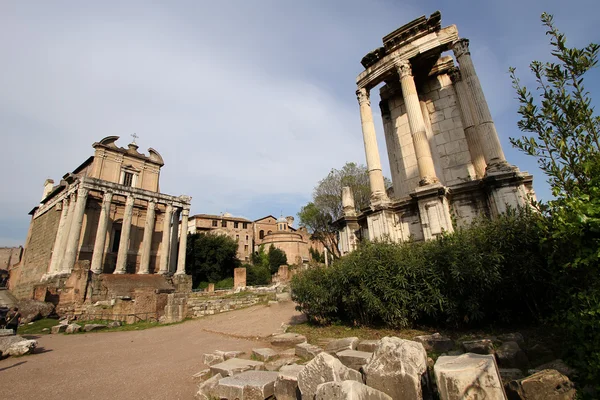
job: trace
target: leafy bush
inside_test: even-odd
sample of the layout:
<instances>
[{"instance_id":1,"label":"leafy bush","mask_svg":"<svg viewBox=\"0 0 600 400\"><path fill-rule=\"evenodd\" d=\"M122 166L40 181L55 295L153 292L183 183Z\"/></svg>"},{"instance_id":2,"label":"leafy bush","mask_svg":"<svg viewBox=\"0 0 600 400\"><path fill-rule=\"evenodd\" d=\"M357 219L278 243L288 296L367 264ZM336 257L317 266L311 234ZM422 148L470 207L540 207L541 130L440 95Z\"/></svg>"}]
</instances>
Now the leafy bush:
<instances>
[{"instance_id":1,"label":"leafy bush","mask_svg":"<svg viewBox=\"0 0 600 400\"><path fill-rule=\"evenodd\" d=\"M204 281L209 282L217 282L228 277L233 277L233 270L239 266L240 262L237 258L238 243L233 239L225 235L205 234L193 234L188 235L186 261L186 273L192 275L194 288L200 282Z\"/></svg>"},{"instance_id":2,"label":"leafy bush","mask_svg":"<svg viewBox=\"0 0 600 400\"><path fill-rule=\"evenodd\" d=\"M331 268L314 268L296 275L292 280L292 294L300 310L307 314L311 320L322 323L338 321L366 325L381 324L397 328L408 327L416 323L427 323L437 325L470 326L482 324L537 320L547 313L546 299L552 295L548 284L550 276L539 247L539 216L527 210L511 212L495 220L480 219L470 227L428 242L416 243L365 242L354 252L335 262Z\"/></svg>"},{"instance_id":3,"label":"leafy bush","mask_svg":"<svg viewBox=\"0 0 600 400\"><path fill-rule=\"evenodd\" d=\"M246 268L246 280L248 286L265 285L271 283L271 276L270 272L268 268L262 265L255 265L245 264L242 266Z\"/></svg>"}]
</instances>

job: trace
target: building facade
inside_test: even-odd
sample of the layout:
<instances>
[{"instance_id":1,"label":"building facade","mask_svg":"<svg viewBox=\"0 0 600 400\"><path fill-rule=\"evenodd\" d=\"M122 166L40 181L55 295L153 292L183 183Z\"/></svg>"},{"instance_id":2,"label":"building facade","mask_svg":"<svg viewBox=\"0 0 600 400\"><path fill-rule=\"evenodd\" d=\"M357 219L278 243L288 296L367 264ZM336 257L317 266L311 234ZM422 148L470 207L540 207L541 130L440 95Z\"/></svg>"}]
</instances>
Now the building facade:
<instances>
[{"instance_id":1,"label":"building facade","mask_svg":"<svg viewBox=\"0 0 600 400\"><path fill-rule=\"evenodd\" d=\"M159 153L150 147L147 155L138 152L138 147L134 142L123 148L116 146L117 136L109 136L94 144L95 153L72 172L65 174L57 186L52 180L46 180L42 201L29 213L32 217L21 263L11 269L11 289L18 298L29 298L34 285L58 277L70 275L77 261L88 261L93 274L185 274L185 257L186 235L179 238L177 232L180 217L186 225L192 199L188 196L172 196L159 192L160 169L165 164Z\"/></svg>"},{"instance_id":2,"label":"building facade","mask_svg":"<svg viewBox=\"0 0 600 400\"><path fill-rule=\"evenodd\" d=\"M253 242L254 238L253 229L253 221L239 217L235 217L228 213L221 215L199 214L191 216L188 223L188 234L201 233L206 233L226 235L238 242L237 258L243 262L250 262L253 249Z\"/></svg>"},{"instance_id":3,"label":"building facade","mask_svg":"<svg viewBox=\"0 0 600 400\"><path fill-rule=\"evenodd\" d=\"M533 197L532 176L507 162L493 121L470 55L469 40L459 38L456 26L441 27L441 14L437 12L428 17L418 18L384 37L383 46L367 54L361 62L365 69L357 78L357 91L371 192L370 207L357 211L349 188L344 189L343 197L344 217L336 221L340 234L340 248L342 255L352 251L361 237L373 240L387 238L396 241L433 239L445 232L452 232L455 226L464 226L480 215L495 216L506 211L508 207L523 206ZM393 185L393 197L389 197L384 184L369 93L380 85L380 108Z\"/></svg>"}]
</instances>

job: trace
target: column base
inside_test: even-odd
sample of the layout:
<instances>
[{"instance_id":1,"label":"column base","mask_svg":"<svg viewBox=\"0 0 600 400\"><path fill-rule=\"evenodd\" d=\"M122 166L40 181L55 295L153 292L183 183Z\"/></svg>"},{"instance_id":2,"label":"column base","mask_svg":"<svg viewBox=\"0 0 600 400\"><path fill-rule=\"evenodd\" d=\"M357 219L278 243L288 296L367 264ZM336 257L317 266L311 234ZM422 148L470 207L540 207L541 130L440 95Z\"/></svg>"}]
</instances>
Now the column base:
<instances>
[{"instance_id":1,"label":"column base","mask_svg":"<svg viewBox=\"0 0 600 400\"><path fill-rule=\"evenodd\" d=\"M371 194L370 199L370 205L375 208L379 208L386 205L390 203L390 200L386 193L380 192L376 192Z\"/></svg>"},{"instance_id":2,"label":"column base","mask_svg":"<svg viewBox=\"0 0 600 400\"><path fill-rule=\"evenodd\" d=\"M175 276L179 276L186 275L185 271L176 271L174 275Z\"/></svg>"},{"instance_id":3,"label":"column base","mask_svg":"<svg viewBox=\"0 0 600 400\"><path fill-rule=\"evenodd\" d=\"M147 271L138 271L137 274L148 274L151 272Z\"/></svg>"},{"instance_id":4,"label":"column base","mask_svg":"<svg viewBox=\"0 0 600 400\"><path fill-rule=\"evenodd\" d=\"M112 273L115 274L126 274L126 271L120 270L116 270Z\"/></svg>"},{"instance_id":5,"label":"column base","mask_svg":"<svg viewBox=\"0 0 600 400\"><path fill-rule=\"evenodd\" d=\"M164 270L160 270L156 273L162 275L168 275L169 273L169 271Z\"/></svg>"},{"instance_id":6,"label":"column base","mask_svg":"<svg viewBox=\"0 0 600 400\"><path fill-rule=\"evenodd\" d=\"M447 192L446 188L438 182L417 188L411 195L417 199L424 240L431 240L441 235L445 232L450 233L454 231L450 212L449 203L446 196Z\"/></svg>"},{"instance_id":7,"label":"column base","mask_svg":"<svg viewBox=\"0 0 600 400\"><path fill-rule=\"evenodd\" d=\"M101 270L90 270L91 272L97 275L101 274L104 272Z\"/></svg>"}]
</instances>

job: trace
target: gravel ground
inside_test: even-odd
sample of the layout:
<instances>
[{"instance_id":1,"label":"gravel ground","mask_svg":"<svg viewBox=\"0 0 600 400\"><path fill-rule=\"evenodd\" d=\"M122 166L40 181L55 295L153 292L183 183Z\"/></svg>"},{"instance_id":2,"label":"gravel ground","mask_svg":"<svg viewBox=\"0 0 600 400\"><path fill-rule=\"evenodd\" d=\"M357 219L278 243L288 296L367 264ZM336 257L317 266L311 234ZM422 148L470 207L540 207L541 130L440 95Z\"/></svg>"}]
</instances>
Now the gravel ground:
<instances>
[{"instance_id":1,"label":"gravel ground","mask_svg":"<svg viewBox=\"0 0 600 400\"><path fill-rule=\"evenodd\" d=\"M0 379L2 390L8 398L17 400L36 399L113 399L193 399L196 385L190 377L206 367L202 362L202 354L216 350L243 350L248 358L252 348L267 346L266 337L280 328L282 323L289 323L300 314L294 310L293 301L270 306L257 306L212 316L179 324L140 331L114 332L102 332L73 335L47 335L36 337L39 347L35 354L18 358L8 358L0 361Z\"/></svg>"}]
</instances>

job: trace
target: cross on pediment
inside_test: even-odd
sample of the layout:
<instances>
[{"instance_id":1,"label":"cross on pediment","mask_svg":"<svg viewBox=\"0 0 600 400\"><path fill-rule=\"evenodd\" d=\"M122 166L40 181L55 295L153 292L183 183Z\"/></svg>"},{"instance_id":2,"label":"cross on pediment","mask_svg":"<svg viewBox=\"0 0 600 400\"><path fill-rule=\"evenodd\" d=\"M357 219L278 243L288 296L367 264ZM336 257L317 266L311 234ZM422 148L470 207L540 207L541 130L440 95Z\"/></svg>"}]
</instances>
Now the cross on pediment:
<instances>
[{"instance_id":1,"label":"cross on pediment","mask_svg":"<svg viewBox=\"0 0 600 400\"><path fill-rule=\"evenodd\" d=\"M140 137L135 133L131 135L133 139L132 143L135 144L136 144L136 139Z\"/></svg>"}]
</instances>

